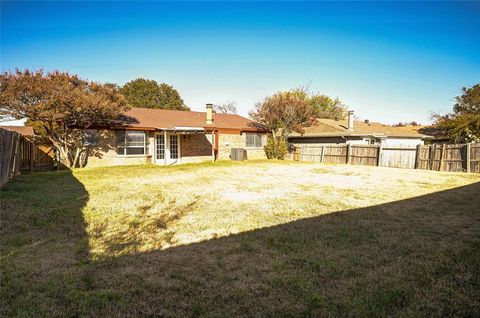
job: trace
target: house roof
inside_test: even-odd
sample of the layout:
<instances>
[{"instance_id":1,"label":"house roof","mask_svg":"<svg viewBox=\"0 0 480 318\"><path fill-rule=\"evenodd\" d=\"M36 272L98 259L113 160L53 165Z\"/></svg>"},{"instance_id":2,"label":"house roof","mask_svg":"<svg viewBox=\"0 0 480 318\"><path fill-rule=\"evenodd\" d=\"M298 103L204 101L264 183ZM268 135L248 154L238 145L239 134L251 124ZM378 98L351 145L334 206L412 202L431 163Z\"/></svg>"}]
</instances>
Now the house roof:
<instances>
[{"instance_id":1,"label":"house roof","mask_svg":"<svg viewBox=\"0 0 480 318\"><path fill-rule=\"evenodd\" d=\"M225 114L213 113L213 124L206 124L206 112L171 110L138 108L132 108L125 114L131 122L127 126L131 128L168 130L173 129L197 128L202 128L206 130L217 129L231 129L245 131L259 131L264 130L257 124L251 120L236 114Z\"/></svg>"},{"instance_id":2,"label":"house roof","mask_svg":"<svg viewBox=\"0 0 480 318\"><path fill-rule=\"evenodd\" d=\"M395 127L375 122L366 123L365 121L355 120L354 123L354 127L353 131L348 130L348 120L341 120L325 119L317 119L314 125L306 128L304 134L295 133L290 136L318 137L341 136L370 136L375 135L393 137L416 138L421 138L425 136L418 131L418 129L423 126L417 126Z\"/></svg>"},{"instance_id":3,"label":"house roof","mask_svg":"<svg viewBox=\"0 0 480 318\"><path fill-rule=\"evenodd\" d=\"M2 128L9 131L13 131L18 133L24 136L35 136L35 134L33 128L34 127L26 126L0 126L0 128Z\"/></svg>"}]
</instances>

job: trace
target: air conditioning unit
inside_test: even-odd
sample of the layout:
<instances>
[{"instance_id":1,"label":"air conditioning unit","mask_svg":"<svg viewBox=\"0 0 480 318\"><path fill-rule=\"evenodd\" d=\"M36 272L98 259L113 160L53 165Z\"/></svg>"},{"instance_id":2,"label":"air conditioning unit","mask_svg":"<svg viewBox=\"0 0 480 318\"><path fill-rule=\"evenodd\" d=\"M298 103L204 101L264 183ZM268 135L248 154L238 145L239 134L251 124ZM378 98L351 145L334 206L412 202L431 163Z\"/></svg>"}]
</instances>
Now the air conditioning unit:
<instances>
[{"instance_id":1,"label":"air conditioning unit","mask_svg":"<svg viewBox=\"0 0 480 318\"><path fill-rule=\"evenodd\" d=\"M246 159L245 150L246 149L240 148L231 148L231 154L230 156L232 160L237 161L241 161Z\"/></svg>"}]
</instances>

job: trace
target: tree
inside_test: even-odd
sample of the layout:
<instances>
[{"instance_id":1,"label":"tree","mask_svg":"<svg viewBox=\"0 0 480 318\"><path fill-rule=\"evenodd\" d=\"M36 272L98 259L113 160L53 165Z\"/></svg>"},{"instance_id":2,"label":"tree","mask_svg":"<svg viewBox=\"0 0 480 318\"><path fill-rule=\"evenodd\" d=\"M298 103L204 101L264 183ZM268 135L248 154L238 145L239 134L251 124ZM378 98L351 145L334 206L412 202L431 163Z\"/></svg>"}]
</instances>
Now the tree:
<instances>
[{"instance_id":1,"label":"tree","mask_svg":"<svg viewBox=\"0 0 480 318\"><path fill-rule=\"evenodd\" d=\"M469 88L463 87L462 90L463 94L456 97L456 103L453 108L454 112L457 114L476 114L476 115L480 114L480 82Z\"/></svg>"},{"instance_id":2,"label":"tree","mask_svg":"<svg viewBox=\"0 0 480 318\"><path fill-rule=\"evenodd\" d=\"M437 127L444 129L445 132L452 142L460 143L467 142L480 142L480 82L469 88L464 87L462 90L463 94L456 97L456 102L453 108L453 113L441 116L442 115L433 115Z\"/></svg>"},{"instance_id":3,"label":"tree","mask_svg":"<svg viewBox=\"0 0 480 318\"><path fill-rule=\"evenodd\" d=\"M226 101L226 102L218 104L214 104L213 106L213 110L216 112L226 114L236 114L237 112L237 103L233 101Z\"/></svg>"},{"instance_id":4,"label":"tree","mask_svg":"<svg viewBox=\"0 0 480 318\"><path fill-rule=\"evenodd\" d=\"M181 110L190 110L185 104L178 91L168 84L163 83L159 84L155 81L141 78L139 78L125 84L120 90L130 105L134 107Z\"/></svg>"},{"instance_id":5,"label":"tree","mask_svg":"<svg viewBox=\"0 0 480 318\"><path fill-rule=\"evenodd\" d=\"M91 82L81 79L77 75L56 71L44 74L43 70L35 71L26 70L21 72L18 68L15 72L5 72L0 75L0 115L9 116L19 119L27 118L29 123L35 127L37 133L49 140L57 150L60 155L62 161L68 168L80 166L80 158L87 149L84 129L94 126L116 124L121 124L122 113L129 109L124 98L113 85Z\"/></svg>"},{"instance_id":6,"label":"tree","mask_svg":"<svg viewBox=\"0 0 480 318\"><path fill-rule=\"evenodd\" d=\"M344 104L337 98L334 99L328 96L318 93L310 93L307 88L297 88L292 91L298 98L303 99L308 101L315 110L317 118L338 119L344 119L347 114L347 110Z\"/></svg>"},{"instance_id":7,"label":"tree","mask_svg":"<svg viewBox=\"0 0 480 318\"><path fill-rule=\"evenodd\" d=\"M398 123L393 125L393 127L401 127L413 126L417 126L421 125L419 124L415 121L411 121L409 122L398 122Z\"/></svg>"},{"instance_id":8,"label":"tree","mask_svg":"<svg viewBox=\"0 0 480 318\"><path fill-rule=\"evenodd\" d=\"M283 159L280 149L286 144L288 136L293 132L303 133L304 128L312 124L317 116L318 112L309 99L300 90L296 89L284 92L279 92L271 96L267 97L262 101L256 104L255 109L249 114L253 119L270 130L271 136L270 147L273 149L267 149L272 158Z\"/></svg>"}]
</instances>

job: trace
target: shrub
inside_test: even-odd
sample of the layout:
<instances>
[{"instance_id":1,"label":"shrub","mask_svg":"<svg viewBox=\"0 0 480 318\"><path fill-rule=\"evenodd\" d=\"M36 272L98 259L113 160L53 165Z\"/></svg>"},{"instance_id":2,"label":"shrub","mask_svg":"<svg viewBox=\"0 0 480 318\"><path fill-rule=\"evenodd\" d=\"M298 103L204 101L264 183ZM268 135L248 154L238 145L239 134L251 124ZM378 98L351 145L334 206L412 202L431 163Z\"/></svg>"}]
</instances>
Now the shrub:
<instances>
[{"instance_id":1,"label":"shrub","mask_svg":"<svg viewBox=\"0 0 480 318\"><path fill-rule=\"evenodd\" d=\"M272 136L269 136L266 144L264 147L265 153L268 159L279 159L283 160L285 156L288 152L288 145L286 141L278 137L274 139Z\"/></svg>"}]
</instances>

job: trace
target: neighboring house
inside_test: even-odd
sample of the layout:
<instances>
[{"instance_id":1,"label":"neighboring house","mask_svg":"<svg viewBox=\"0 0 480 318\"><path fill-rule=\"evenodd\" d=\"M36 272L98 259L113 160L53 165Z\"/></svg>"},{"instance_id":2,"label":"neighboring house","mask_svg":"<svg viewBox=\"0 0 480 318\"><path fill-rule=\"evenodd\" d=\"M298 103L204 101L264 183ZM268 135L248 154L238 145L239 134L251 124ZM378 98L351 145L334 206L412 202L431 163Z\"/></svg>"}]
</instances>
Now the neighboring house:
<instances>
[{"instance_id":1,"label":"neighboring house","mask_svg":"<svg viewBox=\"0 0 480 318\"><path fill-rule=\"evenodd\" d=\"M35 136L35 134L33 128L34 127L26 126L4 126L0 125L0 128L2 128L9 131L13 131L18 133L26 137L31 137Z\"/></svg>"},{"instance_id":2,"label":"neighboring house","mask_svg":"<svg viewBox=\"0 0 480 318\"><path fill-rule=\"evenodd\" d=\"M387 146L403 146L412 147L424 143L423 138L426 136L418 132L418 127L414 126L400 127L395 127L374 122L354 120L353 111L349 111L347 120L322 119L318 119L314 125L306 128L304 134L293 133L289 138L289 142L295 146L321 144L379 144Z\"/></svg>"},{"instance_id":3,"label":"neighboring house","mask_svg":"<svg viewBox=\"0 0 480 318\"><path fill-rule=\"evenodd\" d=\"M247 159L265 158L263 147L266 141L266 130L251 120L235 114L222 114L214 113L211 104L207 104L206 112L168 110L137 108L133 108L125 114L130 123L119 127L101 127L86 130L86 143L92 150L86 161L86 166L100 166L151 163L166 165L177 163L193 162L222 159L229 159L232 148L244 148Z\"/></svg>"}]
</instances>

